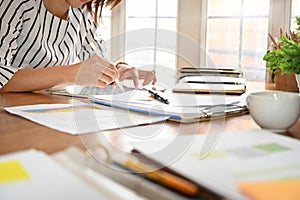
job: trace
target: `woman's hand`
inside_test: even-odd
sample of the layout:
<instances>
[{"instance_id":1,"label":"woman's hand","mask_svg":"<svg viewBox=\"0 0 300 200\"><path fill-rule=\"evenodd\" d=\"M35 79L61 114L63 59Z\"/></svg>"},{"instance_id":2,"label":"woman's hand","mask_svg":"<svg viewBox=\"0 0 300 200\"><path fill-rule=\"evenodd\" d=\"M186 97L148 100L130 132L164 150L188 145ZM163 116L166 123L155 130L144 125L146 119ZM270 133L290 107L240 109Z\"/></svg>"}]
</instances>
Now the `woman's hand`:
<instances>
[{"instance_id":1,"label":"woman's hand","mask_svg":"<svg viewBox=\"0 0 300 200\"><path fill-rule=\"evenodd\" d=\"M154 84L157 82L156 75L154 70L141 70L124 63L119 63L116 67L101 57L97 56L93 56L93 57L86 60L80 63L79 67L75 81L75 84L82 85L95 85L100 87L104 87L110 84L115 81L118 77L120 81L127 79L133 80L134 86L137 89L139 89L139 78L144 80L142 84L143 86L151 83Z\"/></svg>"},{"instance_id":2,"label":"woman's hand","mask_svg":"<svg viewBox=\"0 0 300 200\"><path fill-rule=\"evenodd\" d=\"M143 79L144 80L142 84L144 86L151 83L154 84L155 84L157 80L156 75L154 70L143 70L132 67L125 63L120 63L116 66L119 72L120 76L119 75L119 80L122 81L126 79L132 79L134 84L135 89L139 89L138 81L139 79Z\"/></svg>"},{"instance_id":3,"label":"woman's hand","mask_svg":"<svg viewBox=\"0 0 300 200\"><path fill-rule=\"evenodd\" d=\"M116 79L119 77L119 73L115 66L110 63L102 58L98 56L94 56L84 61L79 65L79 69L77 73L77 76L75 80L75 84L82 85L92 85L101 87L105 87L107 85L111 84Z\"/></svg>"}]
</instances>

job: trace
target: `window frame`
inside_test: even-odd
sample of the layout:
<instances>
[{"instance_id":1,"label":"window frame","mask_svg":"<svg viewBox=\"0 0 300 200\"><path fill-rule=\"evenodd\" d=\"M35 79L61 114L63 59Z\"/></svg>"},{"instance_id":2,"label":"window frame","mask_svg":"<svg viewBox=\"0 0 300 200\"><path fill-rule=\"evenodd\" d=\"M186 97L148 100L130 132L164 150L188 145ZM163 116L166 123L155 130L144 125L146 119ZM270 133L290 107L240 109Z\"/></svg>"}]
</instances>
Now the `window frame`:
<instances>
[{"instance_id":1,"label":"window frame","mask_svg":"<svg viewBox=\"0 0 300 200\"><path fill-rule=\"evenodd\" d=\"M207 5L209 0L189 0L189 3L186 3L186 0L177 0L178 5L177 26L177 50L176 67L177 69L184 66L205 66L207 60L205 51L206 47ZM111 38L118 38L111 41L111 59L112 61L125 59L119 56L125 51L125 38L124 36L126 24L126 1L122 1L117 7L112 10L111 21ZM269 33L275 36L279 36L279 30L281 29L285 32L290 31L291 8L292 0L270 0L269 27ZM185 39L190 39L195 45L195 49L185 44ZM122 37L115 37L120 36Z\"/></svg>"}]
</instances>

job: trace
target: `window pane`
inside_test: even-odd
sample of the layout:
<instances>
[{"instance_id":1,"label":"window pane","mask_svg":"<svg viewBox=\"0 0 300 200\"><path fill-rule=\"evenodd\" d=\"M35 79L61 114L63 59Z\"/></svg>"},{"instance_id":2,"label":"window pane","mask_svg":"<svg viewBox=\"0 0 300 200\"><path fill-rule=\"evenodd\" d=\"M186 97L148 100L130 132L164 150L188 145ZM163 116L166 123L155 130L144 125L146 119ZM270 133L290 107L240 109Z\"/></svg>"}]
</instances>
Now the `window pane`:
<instances>
[{"instance_id":1,"label":"window pane","mask_svg":"<svg viewBox=\"0 0 300 200\"><path fill-rule=\"evenodd\" d=\"M150 16L154 17L156 14L156 0L126 0L126 13L128 17L133 17L131 16L137 17L135 16L142 17L150 17Z\"/></svg>"},{"instance_id":2,"label":"window pane","mask_svg":"<svg viewBox=\"0 0 300 200\"><path fill-rule=\"evenodd\" d=\"M175 62L176 64L176 46L177 14L177 1L171 0L161 0L163 1L155 0L126 0L126 31L125 48L126 52L125 61L137 67L150 67L165 76L171 76L171 73L163 73L162 66L170 67L176 69ZM160 80L169 79L171 77L166 77ZM135 36L130 35L135 32ZM166 31L170 34L166 36Z\"/></svg>"},{"instance_id":3,"label":"window pane","mask_svg":"<svg viewBox=\"0 0 300 200\"><path fill-rule=\"evenodd\" d=\"M232 53L229 57L229 52L227 53L223 53L213 52L209 54L209 63L211 63L210 67L227 68L238 68L235 66L238 66L238 56L233 54Z\"/></svg>"},{"instance_id":4,"label":"window pane","mask_svg":"<svg viewBox=\"0 0 300 200\"><path fill-rule=\"evenodd\" d=\"M264 80L265 76L265 64L262 58L265 55L268 38L268 19L245 19L243 23L242 43L241 62L242 67L244 72L249 80Z\"/></svg>"},{"instance_id":5,"label":"window pane","mask_svg":"<svg viewBox=\"0 0 300 200\"><path fill-rule=\"evenodd\" d=\"M236 16L240 15L241 2L238 0L209 0L208 3L208 12L210 16Z\"/></svg>"},{"instance_id":6,"label":"window pane","mask_svg":"<svg viewBox=\"0 0 300 200\"><path fill-rule=\"evenodd\" d=\"M136 29L153 28L155 28L155 19L153 18L138 18L130 17L132 18L127 18L126 25L126 30L128 31Z\"/></svg>"},{"instance_id":7,"label":"window pane","mask_svg":"<svg viewBox=\"0 0 300 200\"><path fill-rule=\"evenodd\" d=\"M173 0L160 0L162 1L158 1L158 16L159 16L176 17L177 15L177 1Z\"/></svg>"},{"instance_id":8,"label":"window pane","mask_svg":"<svg viewBox=\"0 0 300 200\"><path fill-rule=\"evenodd\" d=\"M269 21L268 17L270 0L234 0L235 4L234 5L232 0L213 0L208 2L209 9L207 23L207 49L209 60L207 62L209 66L224 68L243 68L244 76L248 80L264 80L265 76L265 65L263 61L263 55L264 55L268 45L268 25ZM227 5L233 5L232 12L230 12L230 6Z\"/></svg>"},{"instance_id":9,"label":"window pane","mask_svg":"<svg viewBox=\"0 0 300 200\"><path fill-rule=\"evenodd\" d=\"M292 15L293 17L298 16L300 15L300 0L292 0Z\"/></svg>"},{"instance_id":10,"label":"window pane","mask_svg":"<svg viewBox=\"0 0 300 200\"><path fill-rule=\"evenodd\" d=\"M175 17L172 17L168 18L159 18L157 21L157 28L160 29L166 29L172 31L176 31L177 24L176 23L176 19Z\"/></svg>"},{"instance_id":11,"label":"window pane","mask_svg":"<svg viewBox=\"0 0 300 200\"><path fill-rule=\"evenodd\" d=\"M291 22L291 30L294 31L296 30L297 26L296 20L296 16L300 17L300 0L292 0L292 7Z\"/></svg>"},{"instance_id":12,"label":"window pane","mask_svg":"<svg viewBox=\"0 0 300 200\"><path fill-rule=\"evenodd\" d=\"M225 18L223 19L210 19L208 22L208 33L209 31L208 43L209 49L213 51L237 51L239 46L239 34L240 30L239 21L240 20L234 19L229 20Z\"/></svg>"},{"instance_id":13,"label":"window pane","mask_svg":"<svg viewBox=\"0 0 300 200\"><path fill-rule=\"evenodd\" d=\"M243 12L242 14L246 16L257 16L261 15L265 16L269 14L269 0L244 0L243 2L242 0L243 8Z\"/></svg>"}]
</instances>

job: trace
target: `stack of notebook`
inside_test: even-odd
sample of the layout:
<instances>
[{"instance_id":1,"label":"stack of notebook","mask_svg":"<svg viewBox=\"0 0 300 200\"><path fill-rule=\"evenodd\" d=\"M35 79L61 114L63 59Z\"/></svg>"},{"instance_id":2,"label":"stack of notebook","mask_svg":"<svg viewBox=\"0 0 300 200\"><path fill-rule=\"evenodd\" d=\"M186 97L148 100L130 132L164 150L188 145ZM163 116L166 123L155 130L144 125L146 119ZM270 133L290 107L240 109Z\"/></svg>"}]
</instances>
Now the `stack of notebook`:
<instances>
[{"instance_id":1,"label":"stack of notebook","mask_svg":"<svg viewBox=\"0 0 300 200\"><path fill-rule=\"evenodd\" d=\"M241 94L245 92L246 88L245 82L245 78L242 77L243 75L242 71L234 69L227 69L205 68L181 68L179 71L179 76L178 83L174 86L173 91L174 92L197 93L216 93L237 94Z\"/></svg>"},{"instance_id":2,"label":"stack of notebook","mask_svg":"<svg viewBox=\"0 0 300 200\"><path fill-rule=\"evenodd\" d=\"M180 67L182 68L178 69L178 79L181 79L188 76L200 76L198 75L205 76L218 76L235 77L242 77L243 75L243 74L242 70L238 69L230 68L221 68L223 69L204 67Z\"/></svg>"}]
</instances>

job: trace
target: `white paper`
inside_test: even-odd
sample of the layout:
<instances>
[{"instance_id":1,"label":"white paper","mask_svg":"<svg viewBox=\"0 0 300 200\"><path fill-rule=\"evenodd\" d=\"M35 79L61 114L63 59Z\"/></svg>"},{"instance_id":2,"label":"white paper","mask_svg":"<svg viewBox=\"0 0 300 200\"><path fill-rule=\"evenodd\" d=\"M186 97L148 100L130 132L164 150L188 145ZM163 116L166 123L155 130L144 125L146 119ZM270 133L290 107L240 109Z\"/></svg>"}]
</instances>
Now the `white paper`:
<instances>
[{"instance_id":1,"label":"white paper","mask_svg":"<svg viewBox=\"0 0 300 200\"><path fill-rule=\"evenodd\" d=\"M78 177L65 169L63 166L58 163L52 158L42 152L31 149L20 152L4 155L0 157L0 163L11 161L18 161L29 176L29 179L0 183L0 199L3 200L55 200L79 200L86 199L91 200L110 199L110 196L102 194L91 185L88 184Z\"/></svg>"},{"instance_id":2,"label":"white paper","mask_svg":"<svg viewBox=\"0 0 300 200\"><path fill-rule=\"evenodd\" d=\"M40 104L23 106L9 107L3 108L7 111L25 118L37 123L48 127L57 130L71 134L81 134L112 129L121 128L145 124L153 123L161 121L165 121L168 117L164 117L144 115L136 113L123 111L121 110L116 110L97 106L93 104L77 103L75 104Z\"/></svg>"}]
</instances>

